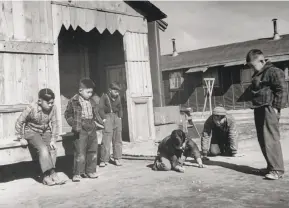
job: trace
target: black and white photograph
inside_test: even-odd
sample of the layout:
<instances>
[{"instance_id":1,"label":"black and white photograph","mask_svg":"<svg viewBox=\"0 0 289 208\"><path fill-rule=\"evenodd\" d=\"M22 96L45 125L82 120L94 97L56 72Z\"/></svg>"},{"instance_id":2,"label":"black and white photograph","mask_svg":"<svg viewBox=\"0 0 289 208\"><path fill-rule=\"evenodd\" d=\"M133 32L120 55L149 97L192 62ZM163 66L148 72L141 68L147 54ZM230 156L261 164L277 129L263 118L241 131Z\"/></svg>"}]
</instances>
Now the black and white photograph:
<instances>
[{"instance_id":1,"label":"black and white photograph","mask_svg":"<svg viewBox=\"0 0 289 208\"><path fill-rule=\"evenodd\" d=\"M289 151L289 32L289 1L227 1L127 0L0 0L0 208L214 208L289 208Z\"/></svg>"}]
</instances>

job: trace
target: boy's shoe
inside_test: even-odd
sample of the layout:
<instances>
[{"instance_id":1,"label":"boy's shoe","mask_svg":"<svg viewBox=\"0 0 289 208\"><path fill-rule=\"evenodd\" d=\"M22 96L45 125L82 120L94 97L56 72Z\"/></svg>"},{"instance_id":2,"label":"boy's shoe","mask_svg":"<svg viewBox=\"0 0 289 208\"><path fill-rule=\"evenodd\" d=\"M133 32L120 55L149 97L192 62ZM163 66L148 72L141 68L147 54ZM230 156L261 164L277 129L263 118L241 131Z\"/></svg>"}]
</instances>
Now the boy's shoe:
<instances>
[{"instance_id":1,"label":"boy's shoe","mask_svg":"<svg viewBox=\"0 0 289 208\"><path fill-rule=\"evenodd\" d=\"M99 177L99 175L95 172L93 173L89 173L85 174L89 177L88 178L94 179Z\"/></svg>"},{"instance_id":2,"label":"boy's shoe","mask_svg":"<svg viewBox=\"0 0 289 208\"><path fill-rule=\"evenodd\" d=\"M66 183L66 180L60 179L57 173L55 172L50 175L50 176L53 181L58 185L62 185Z\"/></svg>"},{"instance_id":3,"label":"boy's shoe","mask_svg":"<svg viewBox=\"0 0 289 208\"><path fill-rule=\"evenodd\" d=\"M268 179L273 180L277 180L283 177L283 173L282 173L279 171L270 171L269 173L265 175L265 178Z\"/></svg>"},{"instance_id":4,"label":"boy's shoe","mask_svg":"<svg viewBox=\"0 0 289 208\"><path fill-rule=\"evenodd\" d=\"M72 179L73 182L80 182L82 178L81 177L80 175L74 175Z\"/></svg>"},{"instance_id":5,"label":"boy's shoe","mask_svg":"<svg viewBox=\"0 0 289 208\"><path fill-rule=\"evenodd\" d=\"M108 163L102 162L101 161L99 167L105 167L107 164Z\"/></svg>"},{"instance_id":6,"label":"boy's shoe","mask_svg":"<svg viewBox=\"0 0 289 208\"><path fill-rule=\"evenodd\" d=\"M88 178L89 176L85 173L84 173L80 175L82 179L83 178Z\"/></svg>"},{"instance_id":7,"label":"boy's shoe","mask_svg":"<svg viewBox=\"0 0 289 208\"><path fill-rule=\"evenodd\" d=\"M46 175L48 176L44 176L43 180L43 184L48 186L52 186L57 184L52 180L53 179L49 176L51 175Z\"/></svg>"},{"instance_id":8,"label":"boy's shoe","mask_svg":"<svg viewBox=\"0 0 289 208\"><path fill-rule=\"evenodd\" d=\"M122 162L121 164L120 160L116 159L115 158L114 163L116 166L122 166Z\"/></svg>"}]
</instances>

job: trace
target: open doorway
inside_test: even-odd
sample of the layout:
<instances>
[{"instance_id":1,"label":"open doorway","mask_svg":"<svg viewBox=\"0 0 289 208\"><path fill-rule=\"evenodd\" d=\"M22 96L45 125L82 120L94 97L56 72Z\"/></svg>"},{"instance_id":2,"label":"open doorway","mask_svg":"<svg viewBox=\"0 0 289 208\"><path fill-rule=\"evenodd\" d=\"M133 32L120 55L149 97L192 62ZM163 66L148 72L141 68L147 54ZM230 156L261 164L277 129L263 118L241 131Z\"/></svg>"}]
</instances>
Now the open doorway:
<instances>
[{"instance_id":1,"label":"open doorway","mask_svg":"<svg viewBox=\"0 0 289 208\"><path fill-rule=\"evenodd\" d=\"M121 97L124 112L123 123L123 141L129 141L128 121L126 95L126 80L124 55L123 38L121 34L117 31L113 34L111 34L106 30L101 34L95 29L89 32L84 32L79 26L75 31L70 27L67 31L63 26L58 39L59 49L59 64L60 78L61 106L63 120L62 132L70 132L71 129L64 119L64 112L66 108L68 100L78 92L78 83L81 78L88 77L94 81L96 86L95 91L96 95L96 99L106 92L109 84L114 81L118 82L122 86Z\"/></svg>"}]
</instances>

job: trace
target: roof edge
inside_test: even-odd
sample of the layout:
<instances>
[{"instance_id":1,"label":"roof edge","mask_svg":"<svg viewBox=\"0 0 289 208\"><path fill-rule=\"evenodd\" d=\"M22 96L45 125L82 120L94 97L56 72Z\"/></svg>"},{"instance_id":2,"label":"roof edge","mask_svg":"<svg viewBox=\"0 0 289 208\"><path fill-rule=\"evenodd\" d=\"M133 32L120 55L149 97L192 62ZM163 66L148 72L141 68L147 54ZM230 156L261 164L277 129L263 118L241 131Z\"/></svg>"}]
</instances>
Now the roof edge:
<instances>
[{"instance_id":1,"label":"roof edge","mask_svg":"<svg viewBox=\"0 0 289 208\"><path fill-rule=\"evenodd\" d=\"M238 59L227 61L221 62L217 62L210 64L191 65L185 65L178 67L166 68L162 70L163 72L170 71L178 70L183 69L185 70L186 69L202 67L212 67L224 65L229 64L236 62L240 62L244 60L245 63L245 58L243 59ZM277 54L273 55L265 56L265 58L280 57L284 56L289 55L289 53L284 53L282 54ZM235 65L240 65L241 64L237 64ZM230 65L233 66L235 66L234 65Z\"/></svg>"},{"instance_id":2,"label":"roof edge","mask_svg":"<svg viewBox=\"0 0 289 208\"><path fill-rule=\"evenodd\" d=\"M164 12L163 12L156 6L154 4L147 0L144 0L140 1L123 1L127 4L133 8L138 12L144 16L147 20L149 22L160 20L168 17L167 16Z\"/></svg>"}]
</instances>

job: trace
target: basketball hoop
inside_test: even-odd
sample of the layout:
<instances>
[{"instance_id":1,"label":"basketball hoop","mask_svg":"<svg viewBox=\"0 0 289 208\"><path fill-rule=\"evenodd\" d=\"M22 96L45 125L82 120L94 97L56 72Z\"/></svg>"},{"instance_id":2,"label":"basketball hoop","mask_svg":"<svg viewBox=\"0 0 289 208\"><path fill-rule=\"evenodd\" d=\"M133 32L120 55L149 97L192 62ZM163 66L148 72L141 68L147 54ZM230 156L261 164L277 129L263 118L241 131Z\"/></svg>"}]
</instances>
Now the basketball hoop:
<instances>
[{"instance_id":1,"label":"basketball hoop","mask_svg":"<svg viewBox=\"0 0 289 208\"><path fill-rule=\"evenodd\" d=\"M209 103L210 113L212 116L212 104L211 100L212 96L212 92L214 87L215 78L204 78L204 82L205 80L207 90L205 96L205 100L202 114L202 118L206 109L207 101L209 98Z\"/></svg>"}]
</instances>

